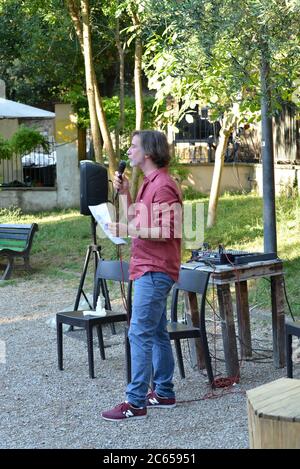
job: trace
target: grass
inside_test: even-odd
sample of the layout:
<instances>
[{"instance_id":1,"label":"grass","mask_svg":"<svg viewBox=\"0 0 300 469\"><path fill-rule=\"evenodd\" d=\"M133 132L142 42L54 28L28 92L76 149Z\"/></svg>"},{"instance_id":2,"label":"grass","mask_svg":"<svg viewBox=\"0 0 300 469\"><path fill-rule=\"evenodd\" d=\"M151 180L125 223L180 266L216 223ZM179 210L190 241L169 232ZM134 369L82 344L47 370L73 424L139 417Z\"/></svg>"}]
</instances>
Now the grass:
<instances>
[{"instance_id":1,"label":"grass","mask_svg":"<svg viewBox=\"0 0 300 469\"><path fill-rule=\"evenodd\" d=\"M2 209L0 212L0 223L37 223L39 227L39 231L35 235L31 251L31 263L34 268L34 275L53 278L60 278L74 285L78 285L79 278L82 270L87 248L92 242L90 217L80 215L78 210L69 209L65 210L57 210L27 214L23 214L19 209L11 209L13 210ZM98 239L102 257L109 259L116 258L116 250L112 243L106 239ZM12 278L32 278L32 274L24 276L24 272L20 271L15 271ZM124 247L124 258L129 258L129 247ZM92 271L93 262L89 263Z\"/></svg>"},{"instance_id":2,"label":"grass","mask_svg":"<svg viewBox=\"0 0 300 469\"><path fill-rule=\"evenodd\" d=\"M78 210L57 210L32 214L22 214L19 209L0 209L0 223L26 223L37 222L40 228L34 239L32 250L32 264L35 268L34 274L25 277L23 272L14 271L12 283L19 279L38 277L60 278L72 285L77 286L82 269L87 247L91 242L90 218L79 214ZM263 200L255 194L238 195L226 194L219 199L217 222L213 228L204 230L204 240L209 243L212 248L217 248L220 243L226 248L254 251L263 251ZM288 297L293 313L300 316L300 290L298 281L300 269L300 197L295 196L290 198L276 198L278 254L284 261L286 286ZM264 308L270 308L269 282L267 278L250 282L250 302ZM107 259L117 258L116 248L106 239L99 239L102 256ZM186 201L187 204L203 203L206 221L208 199L202 196L199 200ZM129 259L130 244L122 250L124 259ZM184 249L182 253L182 259L187 260L190 256L190 251Z\"/></svg>"},{"instance_id":3,"label":"grass","mask_svg":"<svg viewBox=\"0 0 300 469\"><path fill-rule=\"evenodd\" d=\"M204 230L204 239L213 248L217 248L219 244L232 249L263 252L264 245L263 234L263 199L253 193L242 195L226 194L220 198L218 207L217 222L213 228ZM276 198L277 235L278 251L278 256L284 260L284 267L287 296L294 315L300 315L300 290L299 285L300 261L300 196L294 196L290 198L282 197ZM251 303L263 308L270 308L270 291L269 278L249 282L249 299ZM204 203L205 211L205 221L207 216L208 199L200 198L198 202ZM184 258L189 254L185 251ZM193 200L193 205L197 202Z\"/></svg>"}]
</instances>

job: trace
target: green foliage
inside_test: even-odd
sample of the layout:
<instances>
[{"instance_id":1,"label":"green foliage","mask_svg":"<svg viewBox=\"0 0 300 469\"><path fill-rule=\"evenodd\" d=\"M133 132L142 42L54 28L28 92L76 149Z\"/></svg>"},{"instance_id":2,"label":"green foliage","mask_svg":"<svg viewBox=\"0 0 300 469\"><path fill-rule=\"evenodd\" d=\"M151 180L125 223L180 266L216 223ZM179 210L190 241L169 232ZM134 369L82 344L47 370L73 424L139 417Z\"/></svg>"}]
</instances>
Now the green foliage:
<instances>
[{"instance_id":1,"label":"green foliage","mask_svg":"<svg viewBox=\"0 0 300 469\"><path fill-rule=\"evenodd\" d=\"M126 154L132 133L135 129L136 114L135 103L135 99L130 96L125 96L124 100L125 116L125 124L124 129L120 136L120 150L121 158L125 159L127 158ZM89 127L89 122L88 105L86 96L82 94L80 89L74 87L73 90L66 95L66 101L72 103L77 116L77 122L84 127ZM120 101L119 96L114 96L110 97L104 97L102 101L108 127L111 133L113 133L118 129L120 116ZM144 96L144 128L154 128L156 125L156 114L153 110L155 99L151 96Z\"/></svg>"},{"instance_id":2,"label":"green foliage","mask_svg":"<svg viewBox=\"0 0 300 469\"><path fill-rule=\"evenodd\" d=\"M77 116L77 125L87 128L90 126L88 103L87 98L82 89L79 85L74 85L71 89L64 94L63 102L71 103ZM120 115L120 97L115 95L111 97L105 97L102 99L108 127L111 133L113 132L118 128ZM125 96L124 102L125 112L125 123L124 134L128 137L135 128L135 101L133 96ZM153 128L155 125L156 114L153 109L155 101L153 96L148 95L144 97L144 128Z\"/></svg>"},{"instance_id":3,"label":"green foliage","mask_svg":"<svg viewBox=\"0 0 300 469\"><path fill-rule=\"evenodd\" d=\"M192 200L207 199L207 195L200 192L194 189L193 187L189 186L183 190L183 199L186 200Z\"/></svg>"},{"instance_id":4,"label":"green foliage","mask_svg":"<svg viewBox=\"0 0 300 469\"><path fill-rule=\"evenodd\" d=\"M84 77L81 71L83 62L76 43L71 36L71 21L63 4L60 0L52 0L48 2L7 0L3 6L0 25L0 76L6 81L8 98L25 102L29 104L38 105L59 96L59 87L62 83L66 85L80 78L84 87Z\"/></svg>"},{"instance_id":5,"label":"green foliage","mask_svg":"<svg viewBox=\"0 0 300 469\"><path fill-rule=\"evenodd\" d=\"M285 101L291 101L296 85L300 63L299 46L299 16L296 8L291 8L290 2L262 0L249 0L242 2L235 0L216 1L196 0L149 0L145 2L151 12L148 17L149 34L146 46L144 70L149 80L150 89L155 89L157 103L162 103L169 94L181 101L181 112L196 103L209 106L211 110L211 119L214 120L230 109L234 103L239 103L240 123L259 119L260 103L260 71L263 40L267 41L271 68L269 83L272 90L272 113L278 112ZM171 119L170 111L165 111L164 117Z\"/></svg>"},{"instance_id":6,"label":"green foliage","mask_svg":"<svg viewBox=\"0 0 300 469\"><path fill-rule=\"evenodd\" d=\"M171 159L169 166L169 168L170 174L174 176L176 180L180 183L185 179L187 178L189 172L188 168L184 166L180 163L180 159L178 156L174 155Z\"/></svg>"},{"instance_id":7,"label":"green foliage","mask_svg":"<svg viewBox=\"0 0 300 469\"><path fill-rule=\"evenodd\" d=\"M41 0L5 0L2 6L0 26L0 77L6 81L8 99L12 99L38 106L45 102L58 101L66 91L72 89L75 83L84 91L85 86L84 61L71 19L64 1L58 0L50 0L46 2ZM111 26L102 14L99 2L91 1L91 10L92 14L91 23L94 47L97 52L94 56L94 63L97 77L109 92L111 88L111 76L115 69L117 55Z\"/></svg>"},{"instance_id":8,"label":"green foliage","mask_svg":"<svg viewBox=\"0 0 300 469\"><path fill-rule=\"evenodd\" d=\"M114 96L111 98L103 98L103 104L106 116L109 129L112 131L116 129L118 125L119 119L119 96ZM129 135L135 128L135 101L133 97L129 96L125 96L124 104L125 110L125 125L124 132ZM153 128L155 120L155 114L153 110L155 99L151 96L144 96L144 128Z\"/></svg>"},{"instance_id":9,"label":"green foliage","mask_svg":"<svg viewBox=\"0 0 300 469\"><path fill-rule=\"evenodd\" d=\"M29 153L37 147L41 146L46 153L49 151L49 144L45 138L38 130L21 125L15 133L10 140L5 140L0 135L0 159L7 159L12 158L13 154L22 155Z\"/></svg>"},{"instance_id":10,"label":"green foliage","mask_svg":"<svg viewBox=\"0 0 300 469\"><path fill-rule=\"evenodd\" d=\"M41 146L45 152L49 152L49 144L45 138L38 130L21 125L13 136L10 141L11 146L14 152L15 153L21 155L28 153L38 146Z\"/></svg>"},{"instance_id":11,"label":"green foliage","mask_svg":"<svg viewBox=\"0 0 300 469\"><path fill-rule=\"evenodd\" d=\"M75 83L69 90L65 90L62 94L62 100L67 103L71 104L74 112L76 114L78 127L84 128L88 128L90 125L89 113L88 102L86 95L84 93L83 89L80 85Z\"/></svg>"},{"instance_id":12,"label":"green foliage","mask_svg":"<svg viewBox=\"0 0 300 469\"><path fill-rule=\"evenodd\" d=\"M10 159L13 155L13 151L9 141L4 139L0 134L0 160L3 159Z\"/></svg>"},{"instance_id":13,"label":"green foliage","mask_svg":"<svg viewBox=\"0 0 300 469\"><path fill-rule=\"evenodd\" d=\"M131 135L135 128L136 117L135 100L132 96L125 96L124 102L125 114L125 124L123 132L120 132L120 158L126 160L128 147L130 144ZM119 108L119 96L114 96L111 98L103 98L103 105L109 130L113 133L118 129L120 113ZM156 114L153 109L155 100L153 96L144 96L144 129L156 128Z\"/></svg>"}]
</instances>

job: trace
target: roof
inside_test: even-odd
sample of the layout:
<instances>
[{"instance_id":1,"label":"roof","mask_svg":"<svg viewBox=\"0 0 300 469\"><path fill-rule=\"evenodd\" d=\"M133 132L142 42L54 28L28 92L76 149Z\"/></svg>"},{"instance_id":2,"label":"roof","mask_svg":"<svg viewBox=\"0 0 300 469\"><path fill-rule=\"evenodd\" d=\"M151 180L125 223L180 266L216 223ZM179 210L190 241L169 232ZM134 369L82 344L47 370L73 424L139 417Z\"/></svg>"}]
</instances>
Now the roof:
<instances>
[{"instance_id":1,"label":"roof","mask_svg":"<svg viewBox=\"0 0 300 469\"><path fill-rule=\"evenodd\" d=\"M47 111L24 104L16 102L2 98L0 98L0 119L3 118L55 118L55 113Z\"/></svg>"}]
</instances>

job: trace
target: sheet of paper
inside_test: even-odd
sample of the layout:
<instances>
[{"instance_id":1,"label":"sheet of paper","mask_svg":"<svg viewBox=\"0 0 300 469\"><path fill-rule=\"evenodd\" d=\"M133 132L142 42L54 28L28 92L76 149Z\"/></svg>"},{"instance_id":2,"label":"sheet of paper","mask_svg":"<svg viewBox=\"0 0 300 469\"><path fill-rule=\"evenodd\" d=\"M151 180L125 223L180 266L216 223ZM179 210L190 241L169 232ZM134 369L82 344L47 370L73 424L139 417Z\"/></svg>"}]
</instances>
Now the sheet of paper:
<instances>
[{"instance_id":1,"label":"sheet of paper","mask_svg":"<svg viewBox=\"0 0 300 469\"><path fill-rule=\"evenodd\" d=\"M108 223L112 222L111 214L110 213L106 202L101 204L92 206L88 206L94 218L101 227L106 236L115 244L119 245L122 244L127 244L127 242L122 238L113 236L111 232L108 230L107 225Z\"/></svg>"}]
</instances>

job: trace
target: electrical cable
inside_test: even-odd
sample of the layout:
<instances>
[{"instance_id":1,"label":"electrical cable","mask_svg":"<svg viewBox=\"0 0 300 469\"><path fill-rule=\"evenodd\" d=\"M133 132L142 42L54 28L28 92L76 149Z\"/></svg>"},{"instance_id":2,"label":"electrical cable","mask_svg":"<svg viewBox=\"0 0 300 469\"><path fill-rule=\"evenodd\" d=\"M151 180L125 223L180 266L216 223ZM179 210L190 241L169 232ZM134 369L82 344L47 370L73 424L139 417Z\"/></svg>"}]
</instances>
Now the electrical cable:
<instances>
[{"instance_id":1,"label":"electrical cable","mask_svg":"<svg viewBox=\"0 0 300 469\"><path fill-rule=\"evenodd\" d=\"M128 304L125 291L125 278L123 266L123 260L122 256L121 247L120 245L116 245L117 255L120 261L122 276L122 280L120 283L121 298L122 300L123 306L127 314L127 319L128 325L130 321L128 308Z\"/></svg>"},{"instance_id":2,"label":"electrical cable","mask_svg":"<svg viewBox=\"0 0 300 469\"><path fill-rule=\"evenodd\" d=\"M291 315L293 321L295 322L295 318L292 311L288 298L287 294L286 289L285 277L283 275L283 284L285 297L287 305L288 305L289 311Z\"/></svg>"},{"instance_id":3,"label":"electrical cable","mask_svg":"<svg viewBox=\"0 0 300 469\"><path fill-rule=\"evenodd\" d=\"M283 275L283 284L285 299L288 306L289 311L293 321L295 322L295 318L290 305L286 289L285 277ZM271 280L269 278L263 277L262 278L270 283L271 283Z\"/></svg>"}]
</instances>

